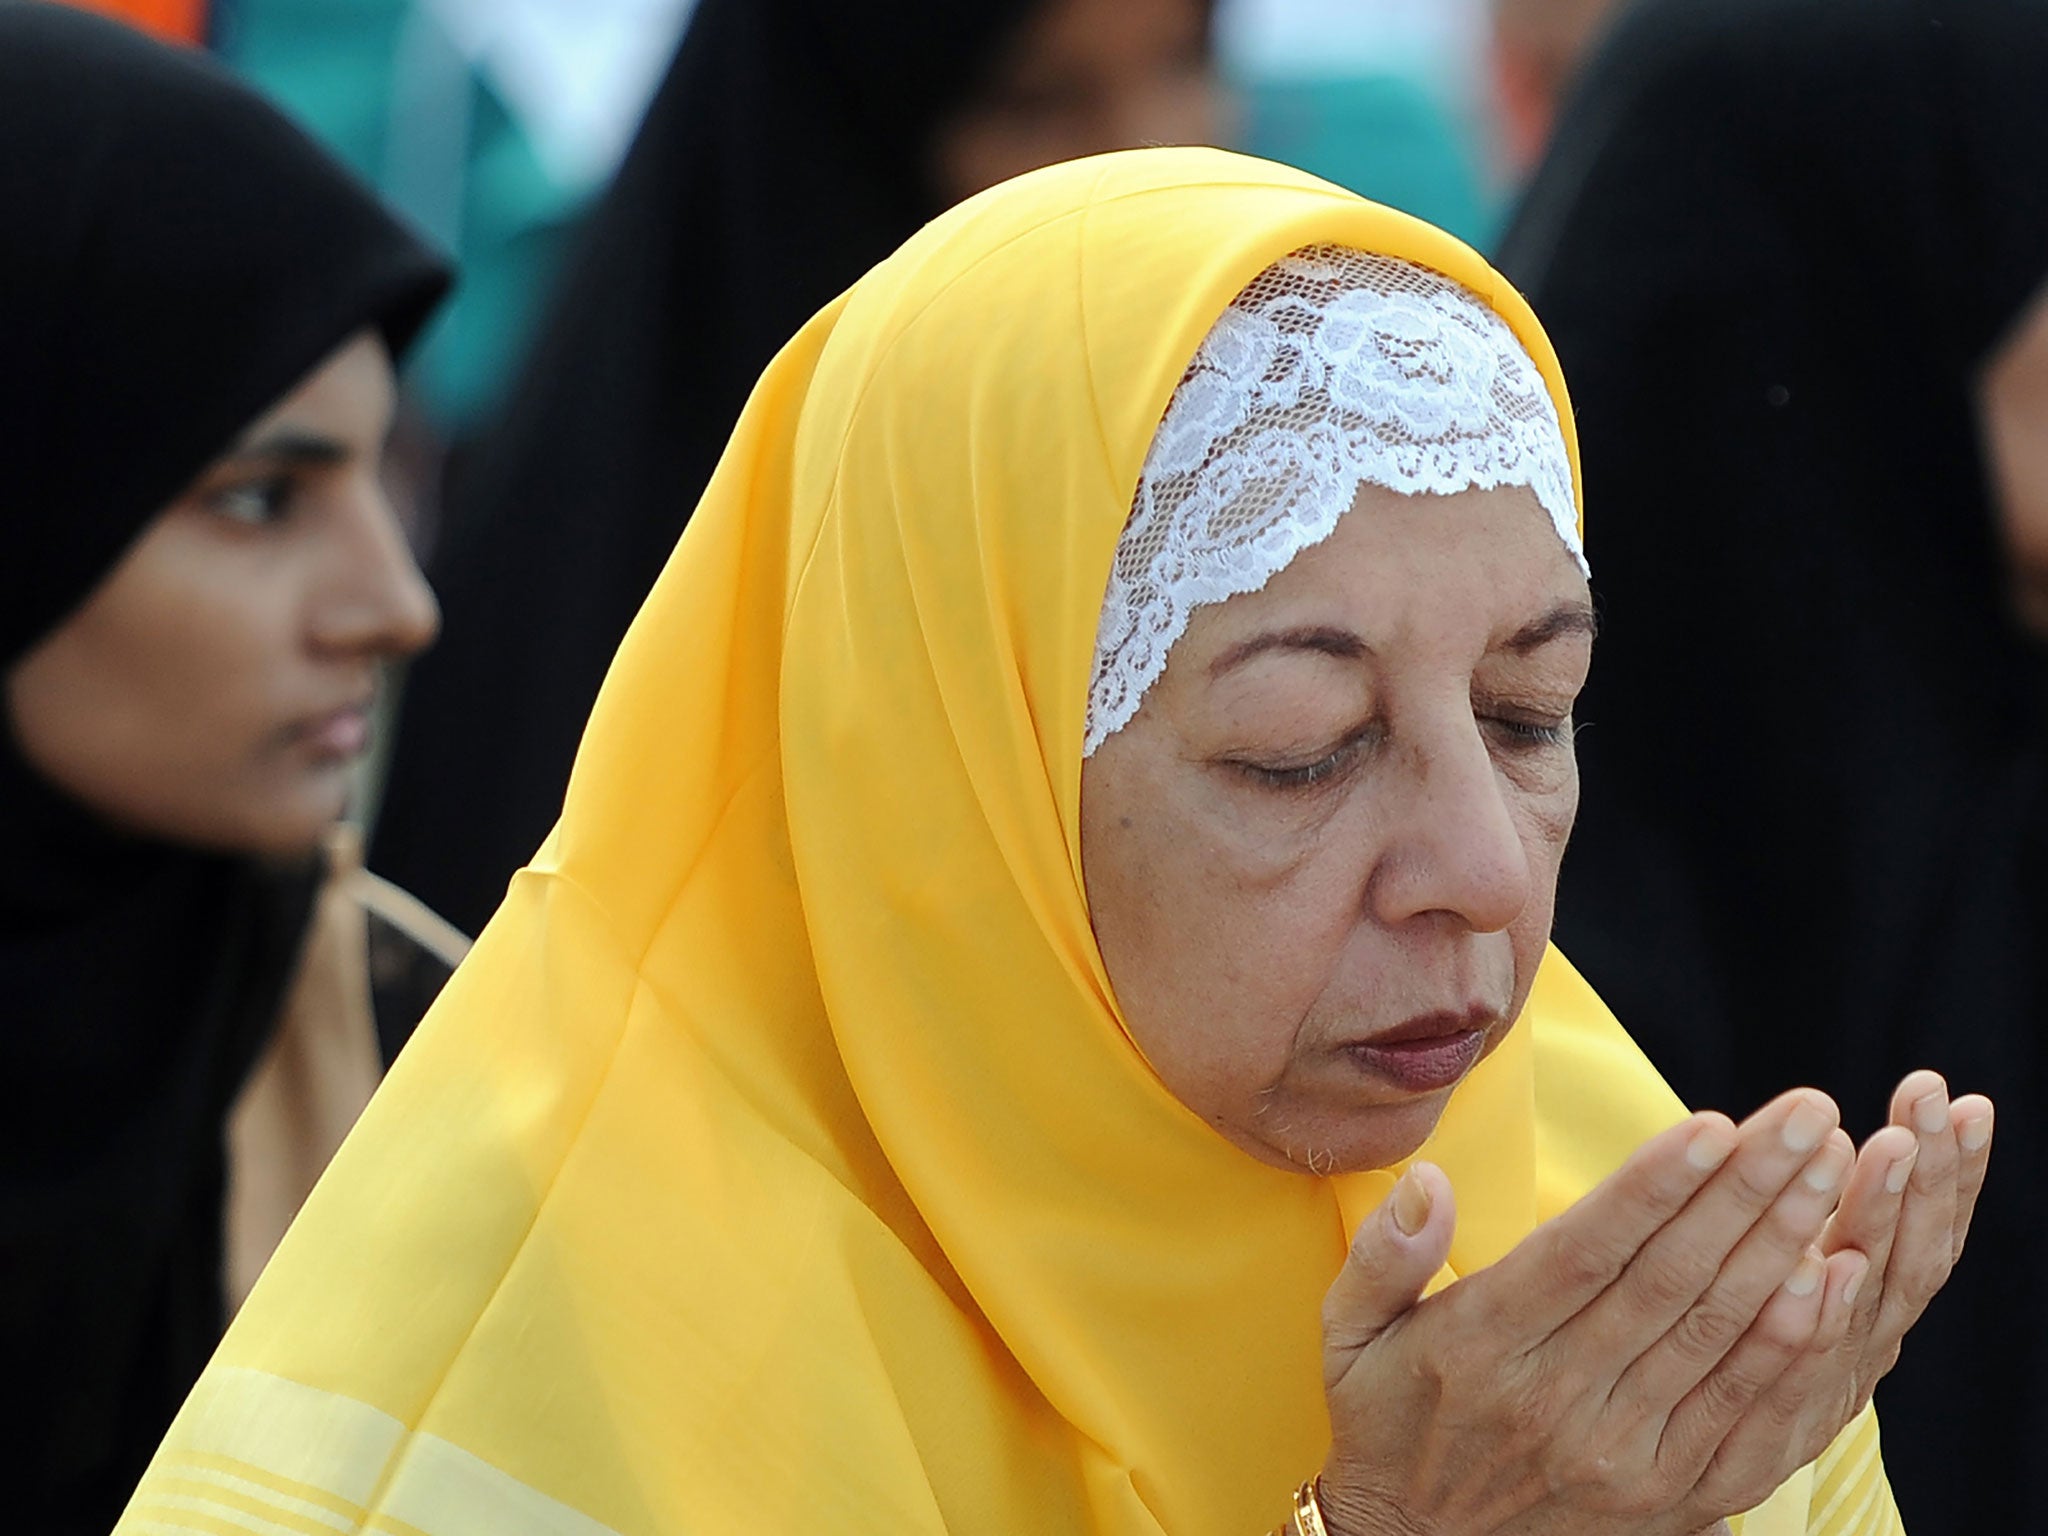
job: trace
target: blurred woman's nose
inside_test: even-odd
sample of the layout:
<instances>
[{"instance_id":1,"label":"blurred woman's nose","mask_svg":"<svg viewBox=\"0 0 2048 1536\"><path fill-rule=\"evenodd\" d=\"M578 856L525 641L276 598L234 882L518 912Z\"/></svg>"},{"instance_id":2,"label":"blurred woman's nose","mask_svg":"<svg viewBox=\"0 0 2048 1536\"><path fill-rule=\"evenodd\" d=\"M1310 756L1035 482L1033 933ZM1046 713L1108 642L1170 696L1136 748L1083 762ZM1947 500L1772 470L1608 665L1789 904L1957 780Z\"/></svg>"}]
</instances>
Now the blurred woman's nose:
<instances>
[{"instance_id":1,"label":"blurred woman's nose","mask_svg":"<svg viewBox=\"0 0 2048 1536\"><path fill-rule=\"evenodd\" d=\"M431 644L441 625L439 605L419 566L382 485L371 482L361 487L338 512L328 551L332 571L319 584L312 628L315 645L329 651L394 659L415 654Z\"/></svg>"},{"instance_id":2,"label":"blurred woman's nose","mask_svg":"<svg viewBox=\"0 0 2048 1536\"><path fill-rule=\"evenodd\" d=\"M1368 899L1378 920L1395 927L1426 915L1447 916L1474 933L1503 931L1523 912L1533 892L1532 873L1526 847L1499 770L1476 723L1468 715L1429 742L1395 743L1401 756L1397 783L1387 786L1395 799L1390 830L1368 887Z\"/></svg>"}]
</instances>

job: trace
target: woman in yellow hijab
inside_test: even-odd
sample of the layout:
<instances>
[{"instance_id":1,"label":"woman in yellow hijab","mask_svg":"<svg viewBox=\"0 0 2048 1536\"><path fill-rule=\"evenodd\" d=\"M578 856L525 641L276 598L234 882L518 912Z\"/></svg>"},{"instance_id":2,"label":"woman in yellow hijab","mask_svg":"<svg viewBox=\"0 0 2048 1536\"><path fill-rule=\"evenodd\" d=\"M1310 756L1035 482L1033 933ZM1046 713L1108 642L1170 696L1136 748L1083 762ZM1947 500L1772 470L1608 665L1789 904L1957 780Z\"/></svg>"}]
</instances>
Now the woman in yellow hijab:
<instances>
[{"instance_id":1,"label":"woman in yellow hijab","mask_svg":"<svg viewBox=\"0 0 2048 1536\"><path fill-rule=\"evenodd\" d=\"M1820 1094L1792 1093L1743 1124L1685 1113L1547 939L1551 889L1575 797L1568 714L1590 647L1568 409L1549 347L1520 298L1442 232L1291 171L1217 152L1148 150L1055 167L998 188L936 221L801 331L764 375L696 516L619 654L584 741L563 818L395 1068L242 1311L129 1507L121 1532L376 1531L401 1536L724 1532L1183 1533L1334 1532L1697 1532L1732 1514L1745 1536L1896 1531L1866 1402L1903 1332L1952 1263L1985 1156L1990 1107L1916 1073L1893 1124L1856 1154Z\"/></svg>"}]
</instances>

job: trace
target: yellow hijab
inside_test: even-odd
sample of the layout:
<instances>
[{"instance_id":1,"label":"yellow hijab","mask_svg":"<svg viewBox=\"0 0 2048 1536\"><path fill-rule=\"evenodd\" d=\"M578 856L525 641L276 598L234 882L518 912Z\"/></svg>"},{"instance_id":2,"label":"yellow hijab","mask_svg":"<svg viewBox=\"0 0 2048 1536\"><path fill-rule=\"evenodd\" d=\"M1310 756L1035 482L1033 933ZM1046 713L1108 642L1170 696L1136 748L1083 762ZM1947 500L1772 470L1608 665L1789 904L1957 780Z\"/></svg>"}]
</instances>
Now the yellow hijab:
<instances>
[{"instance_id":1,"label":"yellow hijab","mask_svg":"<svg viewBox=\"0 0 2048 1536\"><path fill-rule=\"evenodd\" d=\"M1146 150L1058 166L995 189L937 220L809 324L768 368L678 549L619 653L584 740L561 821L384 1085L240 1315L123 1522L122 1531L243 1529L223 1508L289 1530L421 1533L1082 1532L1257 1536L1326 1454L1318 1309L1354 1226L1391 1185L1387 1172L1318 1179L1264 1167L1230 1146L1164 1090L1124 1033L1089 926L1077 831L1084 705L1104 581L1150 438L1196 344L1246 281L1289 250L1332 242L1413 260L1464 282L1513 325L1571 423L1553 353L1523 301L1471 251L1438 230L1293 171L1212 150ZM1554 953L1514 1034L1457 1092L1427 1153L1451 1174L1461 1214L1448 1276L1491 1262L1682 1110L1580 980Z\"/></svg>"}]
</instances>

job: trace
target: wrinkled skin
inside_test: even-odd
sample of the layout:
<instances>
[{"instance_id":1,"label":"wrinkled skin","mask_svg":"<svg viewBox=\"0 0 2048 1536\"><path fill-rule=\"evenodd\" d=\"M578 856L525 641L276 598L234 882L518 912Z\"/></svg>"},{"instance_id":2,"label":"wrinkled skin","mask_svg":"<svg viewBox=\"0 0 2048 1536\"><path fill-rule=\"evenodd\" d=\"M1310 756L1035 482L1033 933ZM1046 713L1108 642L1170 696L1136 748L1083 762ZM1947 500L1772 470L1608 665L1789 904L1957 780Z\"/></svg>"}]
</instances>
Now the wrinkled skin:
<instances>
[{"instance_id":1,"label":"wrinkled skin","mask_svg":"<svg viewBox=\"0 0 2048 1536\"><path fill-rule=\"evenodd\" d=\"M1262 590L1197 610L1132 721L1104 742L1083 767L1082 844L1085 884L1105 961L1132 1034L1168 1087L1243 1150L1268 1162L1320 1172L1387 1166L1414 1151L1435 1125L1452 1088L1414 1094L1380 1077L1357 1047L1418 1016L1453 1014L1497 1046L1524 1002L1547 943L1558 865L1578 802L1569 713L1591 657L1591 611L1586 582L1527 489L1412 497L1368 486L1326 542L1301 554Z\"/></svg>"},{"instance_id":2,"label":"wrinkled skin","mask_svg":"<svg viewBox=\"0 0 2048 1536\"><path fill-rule=\"evenodd\" d=\"M1422 1085L1375 1041L1411 1029L1463 1031L1490 1051L1520 1013L1548 939L1555 879L1578 799L1569 715L1591 659L1586 583L1526 490L1409 498L1367 488L1327 542L1303 552L1264 589L1198 611L1135 716L1084 764L1081 853L1096 935L1130 1033L1175 1096L1250 1156L1309 1175L1390 1165L1415 1152L1441 1115L1453 1083ZM1988 1162L1993 1107L1921 1071L1900 1084L1888 1126L1855 1149L1825 1094L1795 1089L1739 1125L1705 1113L1652 1140L1608 1181L1491 1267L1421 1299L1448 1254L1457 1214L1442 1171L1417 1163L1361 1228L1324 1308L1325 1367L1334 1441L1320 1487L1334 1536L1691 1536L1757 1505L1856 1417L1959 1256Z\"/></svg>"}]
</instances>

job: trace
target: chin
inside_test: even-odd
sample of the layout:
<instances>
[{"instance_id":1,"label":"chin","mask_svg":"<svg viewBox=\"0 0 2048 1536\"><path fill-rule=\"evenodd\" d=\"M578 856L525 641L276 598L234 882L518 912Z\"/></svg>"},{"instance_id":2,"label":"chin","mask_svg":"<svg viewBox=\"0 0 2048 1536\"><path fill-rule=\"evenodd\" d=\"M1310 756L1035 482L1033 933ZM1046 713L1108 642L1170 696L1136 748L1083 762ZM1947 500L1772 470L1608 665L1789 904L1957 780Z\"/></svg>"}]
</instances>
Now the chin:
<instances>
[{"instance_id":1,"label":"chin","mask_svg":"<svg viewBox=\"0 0 2048 1536\"><path fill-rule=\"evenodd\" d=\"M1426 1116L1414 1117L1413 1125L1376 1127L1372 1136L1358 1138L1355 1142L1338 1144L1332 1151L1325 1173L1356 1173L1393 1167L1420 1151L1436 1128L1443 1106L1439 1104L1429 1107Z\"/></svg>"},{"instance_id":2,"label":"chin","mask_svg":"<svg viewBox=\"0 0 2048 1536\"><path fill-rule=\"evenodd\" d=\"M1261 1160L1296 1171L1326 1176L1388 1168L1415 1154L1433 1133L1447 1105L1452 1089L1435 1094L1392 1104L1351 1111L1340 1116L1311 1117L1303 1123L1299 1136L1282 1143L1270 1140L1255 1150Z\"/></svg>"},{"instance_id":3,"label":"chin","mask_svg":"<svg viewBox=\"0 0 2048 1536\"><path fill-rule=\"evenodd\" d=\"M339 821L338 817L329 819L310 829L299 827L268 829L247 839L240 850L260 859L287 863L314 856L323 848L328 831Z\"/></svg>"},{"instance_id":4,"label":"chin","mask_svg":"<svg viewBox=\"0 0 2048 1536\"><path fill-rule=\"evenodd\" d=\"M191 830L178 840L209 852L251 858L266 862L289 863L313 856L321 849L329 829L340 819L336 816L312 822L297 818L239 818L230 823Z\"/></svg>"},{"instance_id":5,"label":"chin","mask_svg":"<svg viewBox=\"0 0 2048 1536\"><path fill-rule=\"evenodd\" d=\"M246 805L213 842L224 851L241 853L263 859L292 861L318 852L330 832L347 810L349 797L346 780L295 786L295 792L267 803Z\"/></svg>"}]
</instances>

